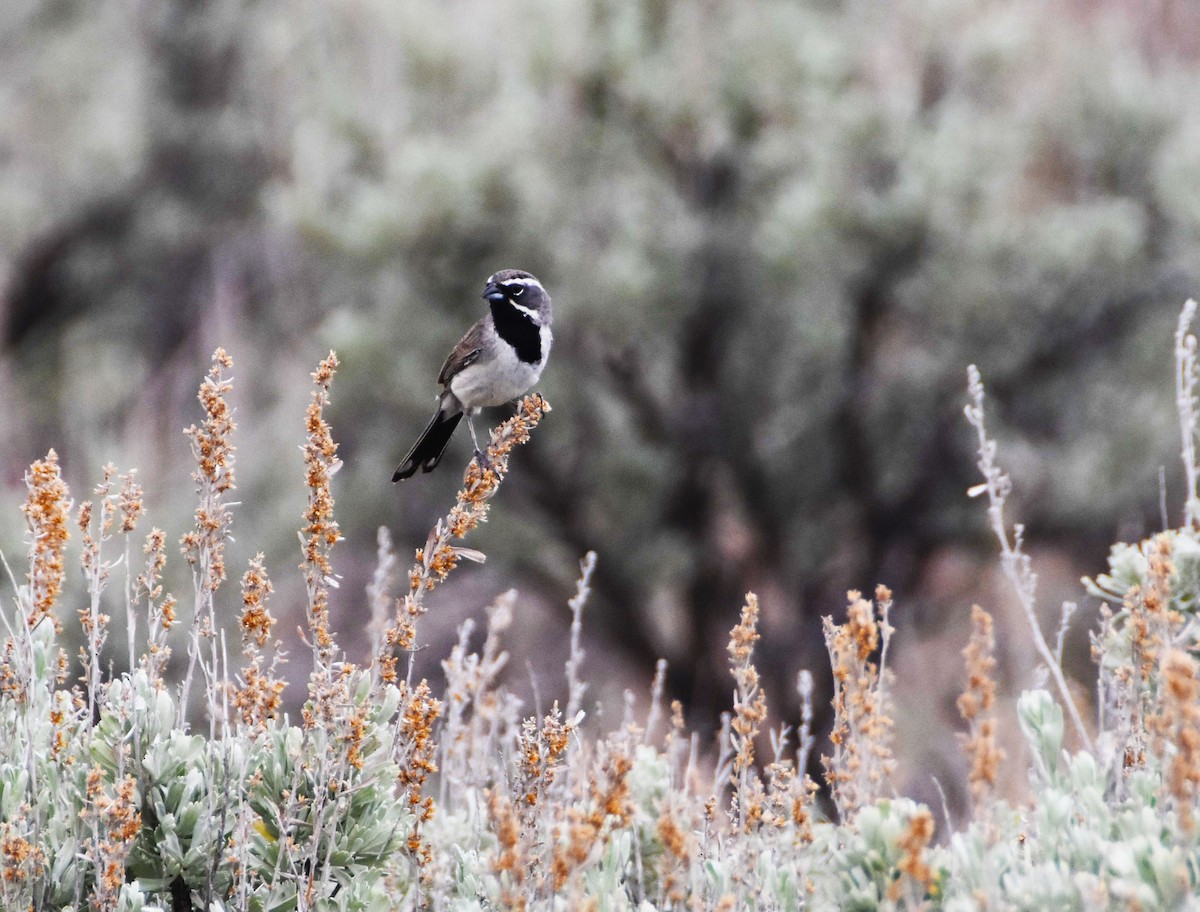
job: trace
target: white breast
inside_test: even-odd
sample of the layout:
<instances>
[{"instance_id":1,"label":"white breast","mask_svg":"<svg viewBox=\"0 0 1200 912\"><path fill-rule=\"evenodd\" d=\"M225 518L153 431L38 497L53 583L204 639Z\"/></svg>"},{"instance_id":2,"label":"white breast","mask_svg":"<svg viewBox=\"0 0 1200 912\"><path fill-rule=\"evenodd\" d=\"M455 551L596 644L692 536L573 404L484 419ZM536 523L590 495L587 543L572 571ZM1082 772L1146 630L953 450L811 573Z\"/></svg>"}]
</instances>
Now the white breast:
<instances>
[{"instance_id":1,"label":"white breast","mask_svg":"<svg viewBox=\"0 0 1200 912\"><path fill-rule=\"evenodd\" d=\"M546 363L552 340L550 327L541 326L542 360L532 364L520 360L511 347L494 337L488 348L494 353L490 358L483 355L475 362L462 370L451 379L450 389L466 409L497 406L521 396L537 382Z\"/></svg>"}]
</instances>

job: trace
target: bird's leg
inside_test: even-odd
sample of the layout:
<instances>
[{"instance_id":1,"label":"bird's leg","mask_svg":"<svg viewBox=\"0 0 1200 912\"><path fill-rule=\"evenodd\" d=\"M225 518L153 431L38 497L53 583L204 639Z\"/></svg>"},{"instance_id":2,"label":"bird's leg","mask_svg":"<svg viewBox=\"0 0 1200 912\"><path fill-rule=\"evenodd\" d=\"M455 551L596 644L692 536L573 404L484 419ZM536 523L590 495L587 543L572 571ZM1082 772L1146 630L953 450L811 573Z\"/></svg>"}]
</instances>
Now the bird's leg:
<instances>
[{"instance_id":1,"label":"bird's leg","mask_svg":"<svg viewBox=\"0 0 1200 912\"><path fill-rule=\"evenodd\" d=\"M487 471L492 467L491 462L486 452L480 448L477 438L473 423L473 410L466 410L466 418L469 431L472 438L474 449L474 456L482 471Z\"/></svg>"}]
</instances>

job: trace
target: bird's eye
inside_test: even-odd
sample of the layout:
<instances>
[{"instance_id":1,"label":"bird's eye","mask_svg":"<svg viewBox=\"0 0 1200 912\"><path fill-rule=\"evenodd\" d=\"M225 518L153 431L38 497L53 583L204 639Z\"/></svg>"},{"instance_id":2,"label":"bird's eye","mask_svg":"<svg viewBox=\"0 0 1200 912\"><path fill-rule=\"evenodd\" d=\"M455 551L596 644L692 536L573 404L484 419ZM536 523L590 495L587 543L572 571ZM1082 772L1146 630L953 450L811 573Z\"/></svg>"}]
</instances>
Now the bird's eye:
<instances>
[{"instance_id":1,"label":"bird's eye","mask_svg":"<svg viewBox=\"0 0 1200 912\"><path fill-rule=\"evenodd\" d=\"M525 290L524 286L516 285L514 286L506 286L512 298L518 298L523 294Z\"/></svg>"}]
</instances>

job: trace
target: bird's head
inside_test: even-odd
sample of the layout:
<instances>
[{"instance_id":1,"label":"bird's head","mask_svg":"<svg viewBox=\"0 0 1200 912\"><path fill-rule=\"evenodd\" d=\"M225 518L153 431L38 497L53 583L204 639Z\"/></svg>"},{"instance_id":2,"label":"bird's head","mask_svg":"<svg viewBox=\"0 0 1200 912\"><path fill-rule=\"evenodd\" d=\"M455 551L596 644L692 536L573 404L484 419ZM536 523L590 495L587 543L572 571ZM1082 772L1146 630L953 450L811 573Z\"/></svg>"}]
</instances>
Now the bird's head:
<instances>
[{"instance_id":1,"label":"bird's head","mask_svg":"<svg viewBox=\"0 0 1200 912\"><path fill-rule=\"evenodd\" d=\"M549 322L551 301L549 296L538 279L529 272L516 269L504 269L493 274L488 280L482 295L491 304L507 303L537 322Z\"/></svg>"}]
</instances>

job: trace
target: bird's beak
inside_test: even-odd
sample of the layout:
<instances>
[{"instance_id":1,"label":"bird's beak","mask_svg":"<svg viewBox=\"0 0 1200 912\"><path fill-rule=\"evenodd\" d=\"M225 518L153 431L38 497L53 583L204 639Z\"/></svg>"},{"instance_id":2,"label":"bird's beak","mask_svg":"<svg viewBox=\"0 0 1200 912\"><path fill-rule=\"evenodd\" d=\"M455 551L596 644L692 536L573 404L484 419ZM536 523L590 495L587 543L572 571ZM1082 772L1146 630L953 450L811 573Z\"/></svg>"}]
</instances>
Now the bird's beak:
<instances>
[{"instance_id":1,"label":"bird's beak","mask_svg":"<svg viewBox=\"0 0 1200 912\"><path fill-rule=\"evenodd\" d=\"M506 294L497 283L488 283L483 292L482 297L492 303L499 303L506 299Z\"/></svg>"}]
</instances>

